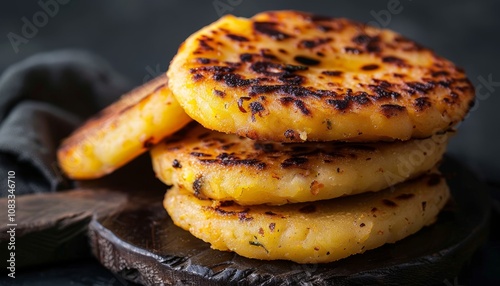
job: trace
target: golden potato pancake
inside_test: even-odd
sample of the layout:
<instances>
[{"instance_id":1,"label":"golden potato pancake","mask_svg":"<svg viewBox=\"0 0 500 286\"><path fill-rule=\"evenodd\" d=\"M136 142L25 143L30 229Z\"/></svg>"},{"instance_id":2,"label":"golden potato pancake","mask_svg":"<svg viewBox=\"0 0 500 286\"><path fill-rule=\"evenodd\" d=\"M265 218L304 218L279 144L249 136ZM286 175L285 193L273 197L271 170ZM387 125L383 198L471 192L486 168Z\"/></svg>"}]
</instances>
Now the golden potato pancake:
<instances>
[{"instance_id":1,"label":"golden potato pancake","mask_svg":"<svg viewBox=\"0 0 500 286\"><path fill-rule=\"evenodd\" d=\"M179 130L191 120L173 96L167 85L167 76L163 75L135 89L123 96L116 102L103 110L76 130L61 143L57 154L60 167L67 176L74 179L89 179L101 177L113 171L142 153L165 137Z\"/></svg>"},{"instance_id":2,"label":"golden potato pancake","mask_svg":"<svg viewBox=\"0 0 500 286\"><path fill-rule=\"evenodd\" d=\"M447 129L462 120L474 101L474 89L463 70L424 47L390 30L379 29L349 20L325 17L294 11L263 12L249 19L226 16L194 33L181 45L168 70L169 87L188 114L207 128L248 137L253 139L285 142L294 141L370 141L418 138L424 138Z\"/></svg>"},{"instance_id":3,"label":"golden potato pancake","mask_svg":"<svg viewBox=\"0 0 500 286\"><path fill-rule=\"evenodd\" d=\"M175 186L167 192L164 202L164 206L175 224L210 244L213 249L233 251L245 257L267 260L283 259L303 263L321 263L333 261L403 239L435 221L438 214L449 198L449 191L444 179L434 171L417 179L397 185L394 191L388 189L377 193L370 193L317 202L274 206L259 205L253 206L241 206L229 201L202 200L193 195Z\"/></svg>"},{"instance_id":4,"label":"golden potato pancake","mask_svg":"<svg viewBox=\"0 0 500 286\"><path fill-rule=\"evenodd\" d=\"M233 200L242 205L263 204L280 204L321 200L370 191L378 191L413 177L417 176L430 169L440 161L445 150L450 132L425 139L416 139L400 142L360 143L316 142L296 143L284 143L257 141L235 135L208 130L197 124L192 124L151 149L153 167L158 178L168 185L176 184L191 193L217 200Z\"/></svg>"}]
</instances>

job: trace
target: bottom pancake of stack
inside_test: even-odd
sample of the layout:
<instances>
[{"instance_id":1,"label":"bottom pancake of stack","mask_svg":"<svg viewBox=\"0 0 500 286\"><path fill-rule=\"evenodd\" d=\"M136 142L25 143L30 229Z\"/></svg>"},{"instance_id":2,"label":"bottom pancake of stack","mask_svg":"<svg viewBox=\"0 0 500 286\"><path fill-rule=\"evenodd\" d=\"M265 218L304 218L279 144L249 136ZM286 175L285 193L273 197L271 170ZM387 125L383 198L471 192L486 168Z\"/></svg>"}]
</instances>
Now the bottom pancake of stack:
<instances>
[{"instance_id":1,"label":"bottom pancake of stack","mask_svg":"<svg viewBox=\"0 0 500 286\"><path fill-rule=\"evenodd\" d=\"M245 257L267 260L283 259L303 263L320 263L329 262L400 240L418 231L423 227L433 223L450 196L446 181L442 179L436 169L428 174L379 192L362 194L329 200L273 206L263 205L241 206L231 201L220 201L200 198L175 186L167 192L164 202L164 206L175 224L188 231L197 237L211 244L213 249L233 251Z\"/></svg>"},{"instance_id":2,"label":"bottom pancake of stack","mask_svg":"<svg viewBox=\"0 0 500 286\"><path fill-rule=\"evenodd\" d=\"M167 184L173 186L166 194L164 206L175 224L210 244L212 248L225 251L233 251L245 257L267 260L283 259L303 263L326 263L400 240L433 223L450 196L447 184L436 168L443 155L450 132L423 139L416 139L402 142L356 143L323 142L291 143L261 142L233 135L208 130L197 124L192 124L150 150L156 176Z\"/></svg>"}]
</instances>

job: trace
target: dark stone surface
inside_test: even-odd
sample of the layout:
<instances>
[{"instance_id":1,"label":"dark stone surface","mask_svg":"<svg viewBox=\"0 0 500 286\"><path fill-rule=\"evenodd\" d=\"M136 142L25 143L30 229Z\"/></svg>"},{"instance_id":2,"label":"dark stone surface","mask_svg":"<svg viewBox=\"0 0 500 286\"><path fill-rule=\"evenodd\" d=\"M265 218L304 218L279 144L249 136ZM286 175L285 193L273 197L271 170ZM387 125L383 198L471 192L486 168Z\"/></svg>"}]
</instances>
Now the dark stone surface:
<instances>
[{"instance_id":1,"label":"dark stone surface","mask_svg":"<svg viewBox=\"0 0 500 286\"><path fill-rule=\"evenodd\" d=\"M451 281L465 272L464 267L474 253L486 239L490 213L488 187L477 180L471 173L451 159L447 158L441 168L448 181L452 193L453 199L441 213L436 223L401 241L335 262L326 264L309 264L303 265L286 261L264 261L245 258L233 253L213 250L207 244L174 225L161 205L162 195L155 191L151 195L143 196L141 200L130 200L129 205L117 214L98 220L94 220L90 225L90 239L94 254L102 264L125 279L139 283L150 285L183 283L197 285L284 285L302 283L309 283L315 285L432 285Z\"/></svg>"}]
</instances>

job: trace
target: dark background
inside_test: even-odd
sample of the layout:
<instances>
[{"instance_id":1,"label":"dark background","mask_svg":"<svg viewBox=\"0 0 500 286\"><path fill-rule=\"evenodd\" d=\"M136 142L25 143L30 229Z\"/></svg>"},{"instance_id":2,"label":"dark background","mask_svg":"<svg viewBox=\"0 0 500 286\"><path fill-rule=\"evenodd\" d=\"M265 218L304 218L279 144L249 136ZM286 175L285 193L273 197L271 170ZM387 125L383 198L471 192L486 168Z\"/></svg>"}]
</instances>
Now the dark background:
<instances>
[{"instance_id":1,"label":"dark background","mask_svg":"<svg viewBox=\"0 0 500 286\"><path fill-rule=\"evenodd\" d=\"M500 65L498 54L500 50L500 1L489 0L483 1L420 1L414 0L352 1L348 0L324 1L275 1L227 0L185 1L178 0L124 1L113 0L103 1L59 0L67 4L58 4L58 11L44 23L43 18L37 22L43 24L31 38L25 37L28 42L19 44L17 54L7 35L11 32L23 37L23 17L34 23L33 16L44 9L35 1L12 1L3 4L0 14L0 67L2 71L11 64L40 52L71 48L88 50L99 55L111 63L116 70L126 76L132 85L139 85L166 70L179 45L188 35L219 18L224 13L230 13L240 16L251 16L263 10L284 9L294 9L314 12L337 17L345 17L395 30L430 48L464 68L477 89L479 98L475 107L459 129L458 135L453 139L449 151L487 180L500 183L500 153L497 148L500 144L500 111ZM397 7L398 13L388 13L388 4L395 1L400 3ZM481 78L485 81L499 82L486 88ZM54 2L58 0L41 0L45 3Z\"/></svg>"},{"instance_id":2,"label":"dark background","mask_svg":"<svg viewBox=\"0 0 500 286\"><path fill-rule=\"evenodd\" d=\"M452 141L448 153L462 161L482 178L494 185L500 185L500 129L498 125L500 121L500 64L498 54L500 50L500 1L489 0L481 1L421 1L413 0L352 1L348 0L324 1L283 1L228 0L186 1L177 0L125 1L111 0L105 1L59 0L65 4L50 0L42 0L43 3L58 3L50 9L55 12L45 20L39 17L37 31L27 35L23 34L24 18L33 24L43 9L38 1L13 1L3 3L0 13L0 71L11 65L36 53L61 49L82 49L97 54L106 60L133 85L139 85L165 71L178 46L188 35L219 18L223 14L231 13L240 16L251 16L263 10L293 9L313 12L336 17L345 17L395 30L433 50L464 68L477 90L478 99L468 118L460 125L458 134ZM27 42L14 46L9 39L10 32L25 38ZM397 13L389 13L388 4L398 2Z\"/></svg>"}]
</instances>

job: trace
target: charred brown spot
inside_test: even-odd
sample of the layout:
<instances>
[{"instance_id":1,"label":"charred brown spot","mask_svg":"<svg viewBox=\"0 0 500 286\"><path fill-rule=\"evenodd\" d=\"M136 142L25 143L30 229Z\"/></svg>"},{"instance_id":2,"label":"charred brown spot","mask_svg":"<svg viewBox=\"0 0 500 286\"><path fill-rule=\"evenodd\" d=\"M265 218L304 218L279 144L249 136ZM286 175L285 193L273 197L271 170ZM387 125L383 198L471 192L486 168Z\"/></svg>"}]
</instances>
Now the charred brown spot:
<instances>
[{"instance_id":1,"label":"charred brown spot","mask_svg":"<svg viewBox=\"0 0 500 286\"><path fill-rule=\"evenodd\" d=\"M253 217L249 216L248 213L250 209L247 208L242 211L238 212L238 217L239 221L248 221L253 220Z\"/></svg>"},{"instance_id":2,"label":"charred brown spot","mask_svg":"<svg viewBox=\"0 0 500 286\"><path fill-rule=\"evenodd\" d=\"M385 104L380 106L382 114L386 117L389 118L396 116L398 116L400 113L405 111L407 109L403 106L402 106L394 104Z\"/></svg>"},{"instance_id":3,"label":"charred brown spot","mask_svg":"<svg viewBox=\"0 0 500 286\"><path fill-rule=\"evenodd\" d=\"M204 72L215 73L229 73L235 71L235 68L226 66L204 66L200 67L192 68L190 70L190 73Z\"/></svg>"},{"instance_id":4,"label":"charred brown spot","mask_svg":"<svg viewBox=\"0 0 500 286\"><path fill-rule=\"evenodd\" d=\"M252 85L250 91L251 96L264 93L274 93L287 95L291 95L297 97L303 97L312 96L318 98L326 97L326 96L330 97L334 97L337 95L334 91L328 90L315 90L311 88L307 88L302 86L284 85Z\"/></svg>"},{"instance_id":5,"label":"charred brown spot","mask_svg":"<svg viewBox=\"0 0 500 286\"><path fill-rule=\"evenodd\" d=\"M223 91L219 91L221 90L214 89L213 91L214 95L218 96L222 98L225 96L225 92Z\"/></svg>"},{"instance_id":6,"label":"charred brown spot","mask_svg":"<svg viewBox=\"0 0 500 286\"><path fill-rule=\"evenodd\" d=\"M345 96L345 100L356 103L360 105L364 105L370 102L370 99L368 98L368 94L364 92L360 92L355 95L347 95Z\"/></svg>"},{"instance_id":7,"label":"charred brown spot","mask_svg":"<svg viewBox=\"0 0 500 286\"><path fill-rule=\"evenodd\" d=\"M387 57L383 57L382 60L385 63L390 63L394 64L398 66L405 66L406 64L406 63L403 59L393 56L385 56Z\"/></svg>"},{"instance_id":8,"label":"charred brown spot","mask_svg":"<svg viewBox=\"0 0 500 286\"><path fill-rule=\"evenodd\" d=\"M207 64L211 63L211 60L207 58L197 58L197 62L201 64Z\"/></svg>"},{"instance_id":9,"label":"charred brown spot","mask_svg":"<svg viewBox=\"0 0 500 286\"><path fill-rule=\"evenodd\" d=\"M243 79L241 75L232 73L228 73L224 74L216 73L213 78L218 81L224 81L225 84L230 87L242 87L247 86L256 82L256 80L248 79Z\"/></svg>"},{"instance_id":10,"label":"charred brown spot","mask_svg":"<svg viewBox=\"0 0 500 286\"><path fill-rule=\"evenodd\" d=\"M229 207L234 205L235 204L234 201L221 201L220 204L221 207Z\"/></svg>"},{"instance_id":11,"label":"charred brown spot","mask_svg":"<svg viewBox=\"0 0 500 286\"><path fill-rule=\"evenodd\" d=\"M305 115L310 115L310 112L305 105L305 103L303 101L299 100L294 100L294 103L297 108Z\"/></svg>"},{"instance_id":12,"label":"charred brown spot","mask_svg":"<svg viewBox=\"0 0 500 286\"><path fill-rule=\"evenodd\" d=\"M397 207L397 204L393 201L388 199L384 199L383 198L382 203L385 205L389 207Z\"/></svg>"},{"instance_id":13,"label":"charred brown spot","mask_svg":"<svg viewBox=\"0 0 500 286\"><path fill-rule=\"evenodd\" d=\"M269 226L270 231L273 232L274 232L275 228L276 223L275 225L275 223L270 223Z\"/></svg>"},{"instance_id":14,"label":"charred brown spot","mask_svg":"<svg viewBox=\"0 0 500 286\"><path fill-rule=\"evenodd\" d=\"M447 76L449 76L449 72L445 71L436 71L431 73L432 77Z\"/></svg>"},{"instance_id":15,"label":"charred brown spot","mask_svg":"<svg viewBox=\"0 0 500 286\"><path fill-rule=\"evenodd\" d=\"M280 103L286 106L287 106L293 102L294 102L295 99L292 97L282 97L280 98L279 99Z\"/></svg>"},{"instance_id":16,"label":"charred brown spot","mask_svg":"<svg viewBox=\"0 0 500 286\"><path fill-rule=\"evenodd\" d=\"M149 138L144 141L143 142L143 148L149 149L150 148L155 144L154 139L154 137L151 137Z\"/></svg>"},{"instance_id":17,"label":"charred brown spot","mask_svg":"<svg viewBox=\"0 0 500 286\"><path fill-rule=\"evenodd\" d=\"M182 168L182 166L180 162L176 159L174 159L172 163L172 167L175 168Z\"/></svg>"},{"instance_id":18,"label":"charred brown spot","mask_svg":"<svg viewBox=\"0 0 500 286\"><path fill-rule=\"evenodd\" d=\"M204 139L208 137L209 135L210 137L210 132L205 132L203 133L197 136L199 137L196 138L200 139ZM183 134L184 136L187 134Z\"/></svg>"},{"instance_id":19,"label":"charred brown spot","mask_svg":"<svg viewBox=\"0 0 500 286\"><path fill-rule=\"evenodd\" d=\"M429 176L429 180L427 181L427 185L430 186L434 186L440 183L441 179L441 176L438 174L430 174Z\"/></svg>"},{"instance_id":20,"label":"charred brown spot","mask_svg":"<svg viewBox=\"0 0 500 286\"><path fill-rule=\"evenodd\" d=\"M319 181L314 180L310 185L310 190L311 194L316 195L319 193L320 189L324 187L324 184L317 182Z\"/></svg>"},{"instance_id":21,"label":"charred brown spot","mask_svg":"<svg viewBox=\"0 0 500 286\"><path fill-rule=\"evenodd\" d=\"M286 138L292 140L294 140L296 138L296 134L294 130L289 129L284 132L285 139Z\"/></svg>"},{"instance_id":22,"label":"charred brown spot","mask_svg":"<svg viewBox=\"0 0 500 286\"><path fill-rule=\"evenodd\" d=\"M221 146L221 149L224 150L228 150L237 144L235 143L227 143L229 144L225 144Z\"/></svg>"},{"instance_id":23,"label":"charred brown spot","mask_svg":"<svg viewBox=\"0 0 500 286\"><path fill-rule=\"evenodd\" d=\"M276 40L282 40L290 38L291 36L285 33L280 31L277 29L278 23L274 22L261 22L257 21L253 23L253 27L256 31L260 33L268 36Z\"/></svg>"},{"instance_id":24,"label":"charred brown spot","mask_svg":"<svg viewBox=\"0 0 500 286\"><path fill-rule=\"evenodd\" d=\"M278 60L278 58L272 53L270 49L264 48L262 49L260 49L260 55L265 59L274 60Z\"/></svg>"},{"instance_id":25,"label":"charred brown spot","mask_svg":"<svg viewBox=\"0 0 500 286\"><path fill-rule=\"evenodd\" d=\"M373 38L365 34L360 34L351 39L355 44L362 45L369 43L372 39Z\"/></svg>"},{"instance_id":26,"label":"charred brown spot","mask_svg":"<svg viewBox=\"0 0 500 286\"><path fill-rule=\"evenodd\" d=\"M422 208L422 211L425 211L427 202L425 201L424 200L421 204Z\"/></svg>"},{"instance_id":27,"label":"charred brown spot","mask_svg":"<svg viewBox=\"0 0 500 286\"><path fill-rule=\"evenodd\" d=\"M251 99L250 97L240 97L237 102L238 107L241 112L245 113L247 112L243 107L243 101L247 101Z\"/></svg>"},{"instance_id":28,"label":"charred brown spot","mask_svg":"<svg viewBox=\"0 0 500 286\"><path fill-rule=\"evenodd\" d=\"M282 168L297 167L301 166L307 163L308 162L308 158L302 157L292 157L284 160L281 164L281 166Z\"/></svg>"},{"instance_id":29,"label":"charred brown spot","mask_svg":"<svg viewBox=\"0 0 500 286\"><path fill-rule=\"evenodd\" d=\"M360 227L364 227L365 225L365 223L361 223L360 226Z\"/></svg>"},{"instance_id":30,"label":"charred brown spot","mask_svg":"<svg viewBox=\"0 0 500 286\"><path fill-rule=\"evenodd\" d=\"M329 105L331 105L336 109L342 111L348 108L349 106L349 101L344 99L345 100L336 100L330 99L326 101Z\"/></svg>"},{"instance_id":31,"label":"charred brown spot","mask_svg":"<svg viewBox=\"0 0 500 286\"><path fill-rule=\"evenodd\" d=\"M199 44L199 50L209 51L213 50L213 47L212 47L208 44L206 39L200 39L198 40Z\"/></svg>"},{"instance_id":32,"label":"charred brown spot","mask_svg":"<svg viewBox=\"0 0 500 286\"><path fill-rule=\"evenodd\" d=\"M413 198L415 195L410 193L408 194L402 194L397 196L396 199L399 200L405 200Z\"/></svg>"},{"instance_id":33,"label":"charred brown spot","mask_svg":"<svg viewBox=\"0 0 500 286\"><path fill-rule=\"evenodd\" d=\"M418 111L421 111L425 109L430 107L431 105L430 99L427 97L420 97L415 99L414 105Z\"/></svg>"},{"instance_id":34,"label":"charred brown spot","mask_svg":"<svg viewBox=\"0 0 500 286\"><path fill-rule=\"evenodd\" d=\"M213 210L220 215L225 216L233 216L238 214L239 213L235 211L231 211L223 209L219 207L208 207L208 208Z\"/></svg>"},{"instance_id":35,"label":"charred brown spot","mask_svg":"<svg viewBox=\"0 0 500 286\"><path fill-rule=\"evenodd\" d=\"M218 155L216 159L200 159L199 161L204 164L219 164L226 167L231 166L244 166L253 167L259 170L261 170L265 169L266 165L267 164L257 159L241 159L230 155L226 153L223 153Z\"/></svg>"},{"instance_id":36,"label":"charred brown spot","mask_svg":"<svg viewBox=\"0 0 500 286\"><path fill-rule=\"evenodd\" d=\"M240 55L240 60L243 62L252 62L253 56L252 54L248 53L244 53Z\"/></svg>"},{"instance_id":37,"label":"charred brown spot","mask_svg":"<svg viewBox=\"0 0 500 286\"><path fill-rule=\"evenodd\" d=\"M328 76L332 76L337 77L342 75L344 73L340 71L324 71L321 73Z\"/></svg>"},{"instance_id":38,"label":"charred brown spot","mask_svg":"<svg viewBox=\"0 0 500 286\"><path fill-rule=\"evenodd\" d=\"M258 151L262 151L265 153L271 153L275 152L274 144L270 143L263 143L256 142L253 146L254 150Z\"/></svg>"},{"instance_id":39,"label":"charred brown spot","mask_svg":"<svg viewBox=\"0 0 500 286\"><path fill-rule=\"evenodd\" d=\"M249 105L252 115L253 116L258 113L259 114L261 114L259 113L265 110L264 106L259 102L255 101L253 103L252 101Z\"/></svg>"},{"instance_id":40,"label":"charred brown spot","mask_svg":"<svg viewBox=\"0 0 500 286\"><path fill-rule=\"evenodd\" d=\"M369 65L365 65L360 68L365 71L370 71L375 70L379 68L379 65L375 64L367 64Z\"/></svg>"},{"instance_id":41,"label":"charred brown spot","mask_svg":"<svg viewBox=\"0 0 500 286\"><path fill-rule=\"evenodd\" d=\"M193 187L194 195L199 198L200 198L201 191L203 183L203 178L201 175L197 177L193 182L192 189Z\"/></svg>"},{"instance_id":42,"label":"charred brown spot","mask_svg":"<svg viewBox=\"0 0 500 286\"><path fill-rule=\"evenodd\" d=\"M428 92L434 88L435 86L436 85L432 82L406 82L407 87L409 88L408 91L410 94L419 93L424 94Z\"/></svg>"},{"instance_id":43,"label":"charred brown spot","mask_svg":"<svg viewBox=\"0 0 500 286\"><path fill-rule=\"evenodd\" d=\"M232 40L240 42L248 42L249 40L249 39L245 37L240 35L230 34L226 34L226 37L230 38Z\"/></svg>"},{"instance_id":44,"label":"charred brown spot","mask_svg":"<svg viewBox=\"0 0 500 286\"><path fill-rule=\"evenodd\" d=\"M190 155L196 157L211 157L211 155L209 154L198 152L191 152Z\"/></svg>"},{"instance_id":45,"label":"charred brown spot","mask_svg":"<svg viewBox=\"0 0 500 286\"><path fill-rule=\"evenodd\" d=\"M314 66L320 64L320 61L316 59L311 58L306 56L298 55L299 56L295 56L294 59L295 61L301 64L309 66Z\"/></svg>"},{"instance_id":46,"label":"charred brown spot","mask_svg":"<svg viewBox=\"0 0 500 286\"><path fill-rule=\"evenodd\" d=\"M272 216L276 216L279 215L271 211L266 211L265 214L268 215Z\"/></svg>"},{"instance_id":47,"label":"charred brown spot","mask_svg":"<svg viewBox=\"0 0 500 286\"><path fill-rule=\"evenodd\" d=\"M376 95L376 96L373 98L377 100L392 99L390 98L395 99L400 97L402 95L399 93L391 90L388 88L392 87L392 84L384 80L380 80L372 79L375 81L376 85L368 85L369 88L374 91Z\"/></svg>"},{"instance_id":48,"label":"charred brown spot","mask_svg":"<svg viewBox=\"0 0 500 286\"><path fill-rule=\"evenodd\" d=\"M316 206L314 205L307 205L303 207L298 210L299 212L307 214L316 212Z\"/></svg>"},{"instance_id":49,"label":"charred brown spot","mask_svg":"<svg viewBox=\"0 0 500 286\"><path fill-rule=\"evenodd\" d=\"M201 74L197 73L198 74L194 74L192 77L192 78L194 81L198 81L204 78L205 77Z\"/></svg>"},{"instance_id":50,"label":"charred brown spot","mask_svg":"<svg viewBox=\"0 0 500 286\"><path fill-rule=\"evenodd\" d=\"M330 38L320 38L316 39L308 40L303 40L300 42L299 43L299 48L306 48L311 49L324 44L332 41L332 39Z\"/></svg>"},{"instance_id":51,"label":"charred brown spot","mask_svg":"<svg viewBox=\"0 0 500 286\"><path fill-rule=\"evenodd\" d=\"M366 45L366 50L371 53L377 53L381 51L380 42L380 37L378 36L374 36L376 37L372 37Z\"/></svg>"}]
</instances>

